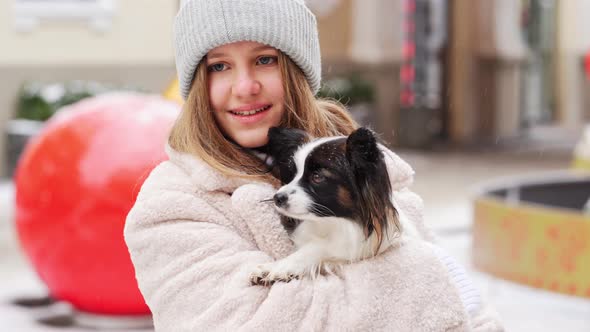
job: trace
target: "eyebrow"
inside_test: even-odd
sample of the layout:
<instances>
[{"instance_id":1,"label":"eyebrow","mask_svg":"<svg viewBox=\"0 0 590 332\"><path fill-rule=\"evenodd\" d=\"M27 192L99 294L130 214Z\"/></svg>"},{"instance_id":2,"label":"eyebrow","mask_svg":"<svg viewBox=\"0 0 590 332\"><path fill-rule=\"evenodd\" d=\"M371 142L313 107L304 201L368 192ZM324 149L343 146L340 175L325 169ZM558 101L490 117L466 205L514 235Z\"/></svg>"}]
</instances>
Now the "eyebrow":
<instances>
[{"instance_id":1,"label":"eyebrow","mask_svg":"<svg viewBox=\"0 0 590 332\"><path fill-rule=\"evenodd\" d=\"M269 50L273 50L275 49L271 46L267 45L260 45L262 46L258 46L251 49L250 52L253 53ZM220 58L227 56L225 53L220 52L216 52L214 53L208 53L207 55L207 59L211 59Z\"/></svg>"}]
</instances>

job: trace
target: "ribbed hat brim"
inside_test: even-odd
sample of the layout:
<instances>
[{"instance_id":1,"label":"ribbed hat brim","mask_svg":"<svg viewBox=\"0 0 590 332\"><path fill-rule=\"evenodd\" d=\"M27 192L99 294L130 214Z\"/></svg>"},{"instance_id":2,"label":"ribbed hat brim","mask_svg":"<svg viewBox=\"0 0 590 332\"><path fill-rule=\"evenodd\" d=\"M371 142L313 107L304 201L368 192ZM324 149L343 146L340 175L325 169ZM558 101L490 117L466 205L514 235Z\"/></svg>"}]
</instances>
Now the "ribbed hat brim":
<instances>
[{"instance_id":1,"label":"ribbed hat brim","mask_svg":"<svg viewBox=\"0 0 590 332\"><path fill-rule=\"evenodd\" d=\"M254 41L272 46L280 50L290 57L303 71L314 94L319 90L321 77L321 59L316 21L315 17L307 7L298 1L290 0L193 0L185 3L177 15L174 26L176 66L180 85L180 90L183 98L187 98L197 66L201 60L211 49L229 43L241 41Z\"/></svg>"}]
</instances>

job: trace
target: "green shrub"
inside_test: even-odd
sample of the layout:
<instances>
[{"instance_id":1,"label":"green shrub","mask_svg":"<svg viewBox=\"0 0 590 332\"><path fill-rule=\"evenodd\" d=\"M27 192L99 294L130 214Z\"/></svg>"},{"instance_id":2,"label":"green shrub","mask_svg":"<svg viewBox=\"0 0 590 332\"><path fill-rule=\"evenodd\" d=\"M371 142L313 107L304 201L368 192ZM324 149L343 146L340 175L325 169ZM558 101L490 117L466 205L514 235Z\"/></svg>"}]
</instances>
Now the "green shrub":
<instances>
[{"instance_id":1,"label":"green shrub","mask_svg":"<svg viewBox=\"0 0 590 332\"><path fill-rule=\"evenodd\" d=\"M110 87L96 82L88 81L72 81L64 83L58 83L44 84L36 82L26 82L21 88L17 99L16 112L16 118L44 121L50 118L58 110L62 107L76 102L86 98L110 91L119 90L130 90L137 91L142 89L130 87Z\"/></svg>"},{"instance_id":2,"label":"green shrub","mask_svg":"<svg viewBox=\"0 0 590 332\"><path fill-rule=\"evenodd\" d=\"M348 76L330 79L325 82L318 93L318 97L335 99L346 105L351 105L363 103L373 103L375 99L375 88L371 83L363 79L357 74L352 74Z\"/></svg>"}]
</instances>

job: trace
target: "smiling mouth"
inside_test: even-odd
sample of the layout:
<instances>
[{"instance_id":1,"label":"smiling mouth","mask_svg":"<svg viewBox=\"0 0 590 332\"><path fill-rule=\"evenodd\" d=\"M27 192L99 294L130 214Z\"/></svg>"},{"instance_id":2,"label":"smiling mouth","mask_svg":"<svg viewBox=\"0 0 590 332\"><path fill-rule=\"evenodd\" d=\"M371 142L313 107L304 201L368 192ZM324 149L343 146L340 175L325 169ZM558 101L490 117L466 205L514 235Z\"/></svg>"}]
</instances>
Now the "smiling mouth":
<instances>
[{"instance_id":1,"label":"smiling mouth","mask_svg":"<svg viewBox=\"0 0 590 332\"><path fill-rule=\"evenodd\" d=\"M255 109L248 111L236 111L230 110L229 112L234 115L243 116L248 116L256 114L267 110L271 108L272 106L273 105L268 105L261 108Z\"/></svg>"}]
</instances>

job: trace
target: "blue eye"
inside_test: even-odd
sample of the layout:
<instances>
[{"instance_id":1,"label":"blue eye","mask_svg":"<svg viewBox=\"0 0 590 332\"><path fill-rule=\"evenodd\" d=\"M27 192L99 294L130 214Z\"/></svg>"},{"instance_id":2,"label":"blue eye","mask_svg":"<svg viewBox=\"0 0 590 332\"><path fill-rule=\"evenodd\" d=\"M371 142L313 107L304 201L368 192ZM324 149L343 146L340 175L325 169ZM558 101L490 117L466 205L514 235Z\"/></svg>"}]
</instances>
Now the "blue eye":
<instances>
[{"instance_id":1,"label":"blue eye","mask_svg":"<svg viewBox=\"0 0 590 332\"><path fill-rule=\"evenodd\" d=\"M213 64L209 66L208 67L208 71L211 72L220 72L226 69L226 68L225 64L221 63L215 63L217 64Z\"/></svg>"},{"instance_id":2,"label":"blue eye","mask_svg":"<svg viewBox=\"0 0 590 332\"><path fill-rule=\"evenodd\" d=\"M263 65L267 65L271 64L276 63L277 59L277 57L273 56L262 56L258 58L257 63L258 64Z\"/></svg>"}]
</instances>

